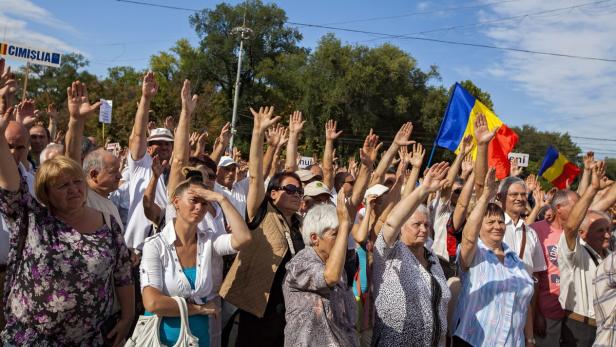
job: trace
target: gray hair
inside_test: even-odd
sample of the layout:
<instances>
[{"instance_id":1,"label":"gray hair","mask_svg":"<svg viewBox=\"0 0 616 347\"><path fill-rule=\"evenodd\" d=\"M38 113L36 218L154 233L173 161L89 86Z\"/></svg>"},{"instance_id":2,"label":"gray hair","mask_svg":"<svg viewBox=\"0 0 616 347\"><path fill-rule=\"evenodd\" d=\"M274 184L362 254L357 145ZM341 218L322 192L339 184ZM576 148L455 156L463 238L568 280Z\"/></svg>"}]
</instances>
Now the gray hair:
<instances>
[{"instance_id":1,"label":"gray hair","mask_svg":"<svg viewBox=\"0 0 616 347\"><path fill-rule=\"evenodd\" d=\"M556 210L557 205L561 205L568 204L570 195L574 194L578 196L579 198L579 195L575 192L568 189L565 189L561 190L557 190L553 195L551 203L551 207Z\"/></svg>"},{"instance_id":2,"label":"gray hair","mask_svg":"<svg viewBox=\"0 0 616 347\"><path fill-rule=\"evenodd\" d=\"M510 187L515 184L521 184L524 188L526 191L526 186L525 182L521 178L513 176L510 176L501 181L501 182L498 189L498 195L500 196L505 195L507 194Z\"/></svg>"},{"instance_id":3,"label":"gray hair","mask_svg":"<svg viewBox=\"0 0 616 347\"><path fill-rule=\"evenodd\" d=\"M84 174L88 176L90 171L95 170L98 172L102 172L104 169L104 163L103 158L106 153L113 154L101 148L96 150L92 151L85 156L82 166Z\"/></svg>"},{"instance_id":4,"label":"gray hair","mask_svg":"<svg viewBox=\"0 0 616 347\"><path fill-rule=\"evenodd\" d=\"M60 144L53 143L49 143L47 147L42 150L40 154L39 159L40 164L39 165L52 158L57 155L62 155L64 152L64 146Z\"/></svg>"},{"instance_id":5,"label":"gray hair","mask_svg":"<svg viewBox=\"0 0 616 347\"><path fill-rule=\"evenodd\" d=\"M580 226L580 230L588 231L588 230L590 226L590 217L593 215L597 215L604 219L606 219L611 224L612 220L611 216L605 212L597 210L591 210L589 209L586 214Z\"/></svg>"},{"instance_id":6,"label":"gray hair","mask_svg":"<svg viewBox=\"0 0 616 347\"><path fill-rule=\"evenodd\" d=\"M313 246L310 238L312 234L316 234L321 239L326 230L338 228L339 223L335 206L327 204L320 204L314 206L309 210L304 218L301 232L304 243L307 246Z\"/></svg>"},{"instance_id":7,"label":"gray hair","mask_svg":"<svg viewBox=\"0 0 616 347\"><path fill-rule=\"evenodd\" d=\"M430 212L428 208L425 204L419 204L405 223L406 224L415 214L420 213L421 213L427 216L429 222L431 223L431 216Z\"/></svg>"}]
</instances>

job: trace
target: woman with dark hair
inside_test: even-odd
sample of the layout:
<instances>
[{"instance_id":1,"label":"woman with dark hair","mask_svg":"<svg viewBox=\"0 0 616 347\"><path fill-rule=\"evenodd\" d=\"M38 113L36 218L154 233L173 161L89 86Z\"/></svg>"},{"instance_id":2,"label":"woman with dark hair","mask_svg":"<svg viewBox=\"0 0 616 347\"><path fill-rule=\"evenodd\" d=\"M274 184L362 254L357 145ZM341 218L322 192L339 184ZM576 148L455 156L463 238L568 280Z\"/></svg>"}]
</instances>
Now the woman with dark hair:
<instances>
[{"instance_id":1,"label":"woman with dark hair","mask_svg":"<svg viewBox=\"0 0 616 347\"><path fill-rule=\"evenodd\" d=\"M250 184L247 199L247 212L246 219L252 232L252 241L251 246L239 252L222 286L220 293L223 298L240 309L240 320L236 346L280 346L284 345L285 309L282 288L283 279L286 273L285 266L293 256L305 247L300 230L302 220L297 213L300 207L303 191L300 179L296 174L289 172L278 173L272 177L266 190L264 186L263 169L263 143L266 130L277 122L280 117L272 117L273 108L265 107L257 112L251 109L254 119L254 123L249 162ZM301 122L297 124L290 123L291 131L301 130ZM296 141L290 138L289 142Z\"/></svg>"},{"instance_id":2,"label":"woman with dark hair","mask_svg":"<svg viewBox=\"0 0 616 347\"><path fill-rule=\"evenodd\" d=\"M483 191L469 217L463 230L462 241L458 250L458 263L462 285L453 322L453 346L533 346L532 325L527 326L526 319L533 291L533 282L518 254L502 241L505 231L504 213L500 206L488 202L495 197L497 189L493 167L486 176Z\"/></svg>"}]
</instances>

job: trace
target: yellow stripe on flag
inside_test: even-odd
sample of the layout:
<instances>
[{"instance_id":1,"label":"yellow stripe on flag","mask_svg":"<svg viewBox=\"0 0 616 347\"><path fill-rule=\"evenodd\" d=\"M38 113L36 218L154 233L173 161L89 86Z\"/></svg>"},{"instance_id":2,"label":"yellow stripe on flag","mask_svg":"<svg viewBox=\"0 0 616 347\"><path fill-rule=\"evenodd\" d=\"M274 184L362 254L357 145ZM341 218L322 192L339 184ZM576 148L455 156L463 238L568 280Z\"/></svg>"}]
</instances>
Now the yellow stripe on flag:
<instances>
[{"instance_id":1,"label":"yellow stripe on flag","mask_svg":"<svg viewBox=\"0 0 616 347\"><path fill-rule=\"evenodd\" d=\"M475 100L475 103L472 109L466 128L459 145L455 152L457 154L459 153L463 140L466 136L471 135L473 139L474 148L471 153L473 160L477 159L476 158L477 152L477 142L474 135L474 124L478 113L482 113L485 115L489 130L491 131L498 127L500 127L503 123L490 109L478 100Z\"/></svg>"},{"instance_id":2,"label":"yellow stripe on flag","mask_svg":"<svg viewBox=\"0 0 616 347\"><path fill-rule=\"evenodd\" d=\"M564 156L560 152L558 157L552 165L552 166L547 169L542 175L545 179L551 182L555 180L557 178L563 173L565 164L569 162L565 156Z\"/></svg>"}]
</instances>

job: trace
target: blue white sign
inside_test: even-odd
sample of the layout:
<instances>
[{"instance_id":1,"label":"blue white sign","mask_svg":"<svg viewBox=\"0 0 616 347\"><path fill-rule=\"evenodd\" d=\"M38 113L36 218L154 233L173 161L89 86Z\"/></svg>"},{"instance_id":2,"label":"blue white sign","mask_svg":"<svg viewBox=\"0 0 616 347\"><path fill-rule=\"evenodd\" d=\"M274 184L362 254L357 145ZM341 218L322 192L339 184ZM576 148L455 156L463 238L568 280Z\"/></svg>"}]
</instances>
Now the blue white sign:
<instances>
[{"instance_id":1,"label":"blue white sign","mask_svg":"<svg viewBox=\"0 0 616 347\"><path fill-rule=\"evenodd\" d=\"M16 44L8 42L0 42L0 55L9 58L28 62L32 64L42 65L54 67L60 67L61 59L62 54L58 52L54 52L46 49L28 47L28 46Z\"/></svg>"},{"instance_id":2,"label":"blue white sign","mask_svg":"<svg viewBox=\"0 0 616 347\"><path fill-rule=\"evenodd\" d=\"M110 100L100 99L101 104L100 105L99 122L102 123L109 124L111 123L112 113L112 104L113 104L112 100Z\"/></svg>"}]
</instances>

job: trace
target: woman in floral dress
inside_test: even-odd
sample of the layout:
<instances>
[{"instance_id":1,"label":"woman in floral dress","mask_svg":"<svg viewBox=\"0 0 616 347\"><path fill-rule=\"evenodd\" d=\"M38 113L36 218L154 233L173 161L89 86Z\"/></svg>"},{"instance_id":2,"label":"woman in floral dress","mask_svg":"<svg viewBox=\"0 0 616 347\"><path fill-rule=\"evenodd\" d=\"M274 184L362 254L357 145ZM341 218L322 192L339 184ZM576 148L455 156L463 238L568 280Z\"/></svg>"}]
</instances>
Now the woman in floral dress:
<instances>
[{"instance_id":1,"label":"woman in floral dress","mask_svg":"<svg viewBox=\"0 0 616 347\"><path fill-rule=\"evenodd\" d=\"M124 242L119 225L112 219L111 225L105 224L102 213L85 206L86 196L86 185L81 168L76 162L64 156L59 156L45 162L38 170L35 185L38 201L29 193L26 182L19 172L4 135L10 120L11 109L4 113L0 110L0 210L9 227L10 245L5 292L3 300L6 325L0 336L4 345L27 346L102 346L105 337L115 346L119 346L128 333L134 317L134 289L131 274L129 251ZM104 338L101 333L101 326L111 316L113 303L114 285L119 298L122 314L118 322L113 324Z\"/></svg>"}]
</instances>

